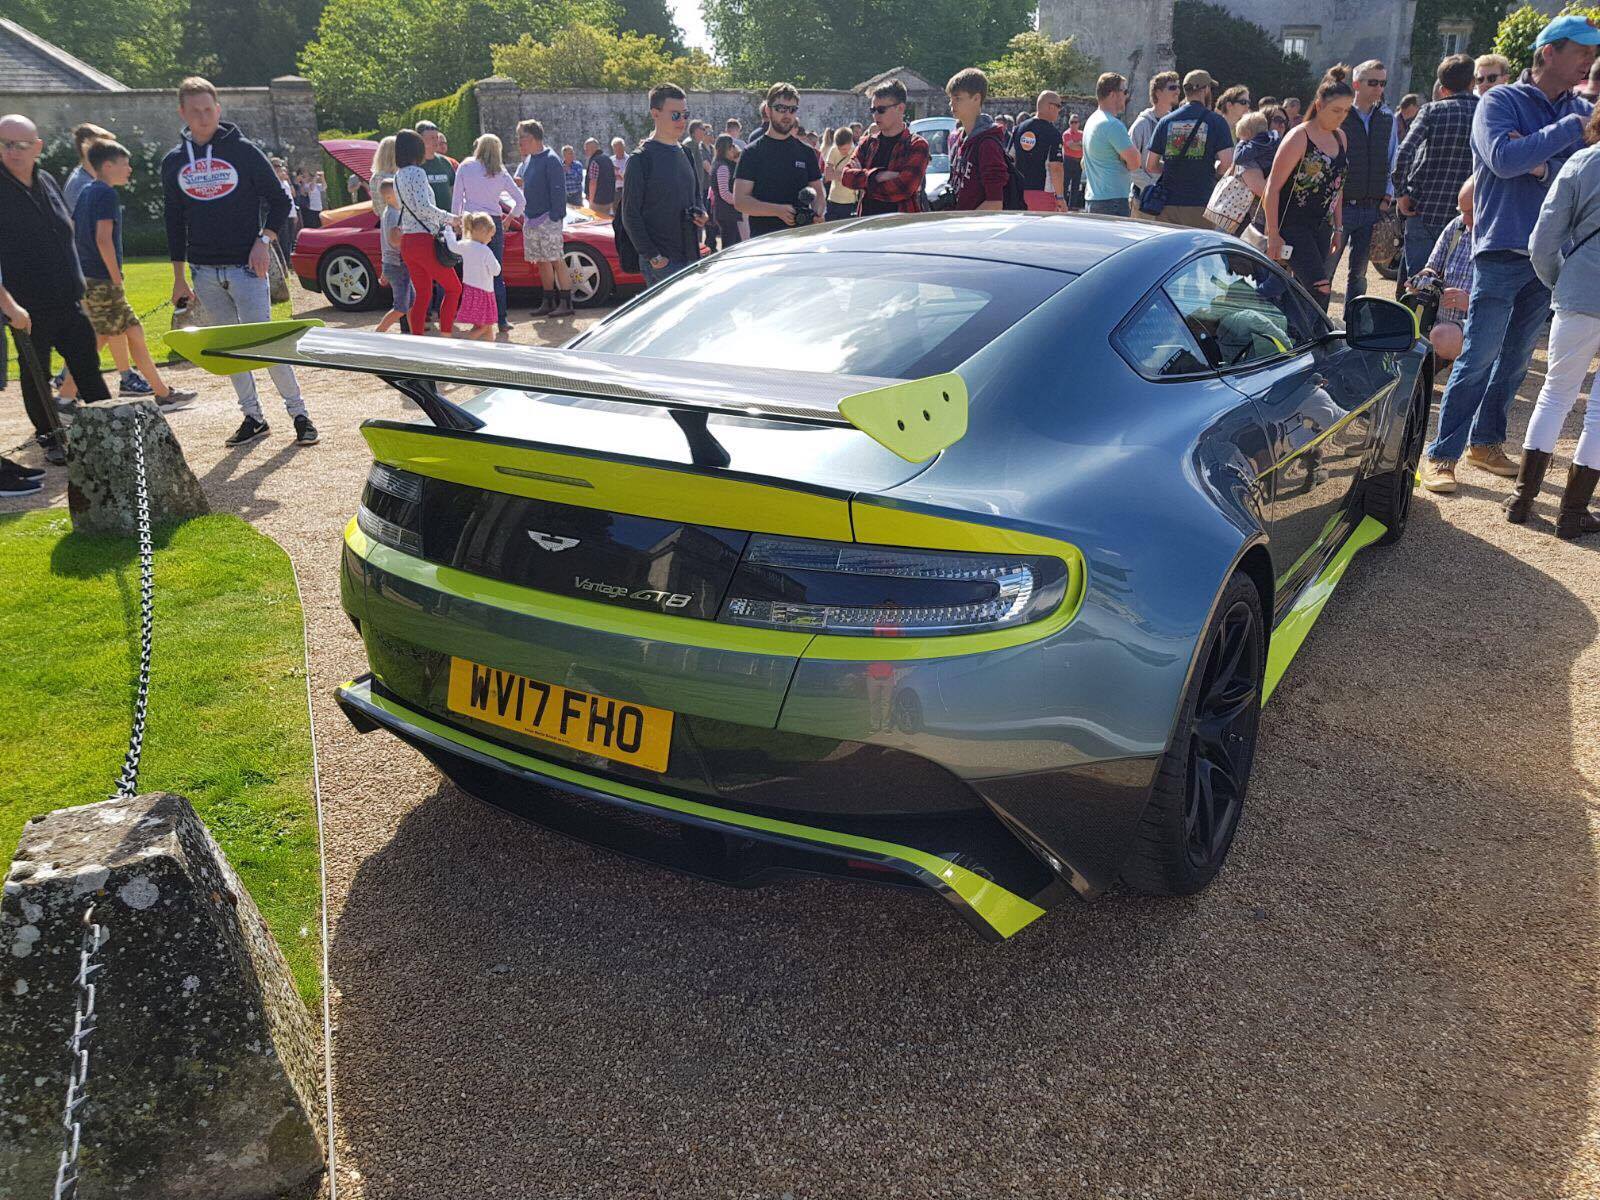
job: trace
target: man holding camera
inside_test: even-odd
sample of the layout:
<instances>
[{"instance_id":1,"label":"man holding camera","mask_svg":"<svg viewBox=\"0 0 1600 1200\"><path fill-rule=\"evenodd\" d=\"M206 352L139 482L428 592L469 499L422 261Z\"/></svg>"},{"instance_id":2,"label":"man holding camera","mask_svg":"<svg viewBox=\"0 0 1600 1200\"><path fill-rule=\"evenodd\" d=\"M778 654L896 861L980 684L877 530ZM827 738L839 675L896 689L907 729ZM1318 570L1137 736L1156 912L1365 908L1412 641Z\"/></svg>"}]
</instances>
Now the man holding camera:
<instances>
[{"instance_id":1,"label":"man holding camera","mask_svg":"<svg viewBox=\"0 0 1600 1200\"><path fill-rule=\"evenodd\" d=\"M652 90L648 99L655 132L631 157L628 172L629 184L622 190L622 224L638 252L641 271L647 286L653 286L698 261L699 229L709 219L693 169L680 144L688 115L685 92L675 84L663 83Z\"/></svg>"},{"instance_id":2,"label":"man holding camera","mask_svg":"<svg viewBox=\"0 0 1600 1200\"><path fill-rule=\"evenodd\" d=\"M751 238L796 224L802 190L811 187L813 192L810 202L816 220L823 219L826 190L821 187L822 171L817 152L794 135L798 125L800 94L792 84L782 82L773 84L767 92L764 105L769 124L764 135L753 141L739 159L734 184L735 208L749 218Z\"/></svg>"}]
</instances>

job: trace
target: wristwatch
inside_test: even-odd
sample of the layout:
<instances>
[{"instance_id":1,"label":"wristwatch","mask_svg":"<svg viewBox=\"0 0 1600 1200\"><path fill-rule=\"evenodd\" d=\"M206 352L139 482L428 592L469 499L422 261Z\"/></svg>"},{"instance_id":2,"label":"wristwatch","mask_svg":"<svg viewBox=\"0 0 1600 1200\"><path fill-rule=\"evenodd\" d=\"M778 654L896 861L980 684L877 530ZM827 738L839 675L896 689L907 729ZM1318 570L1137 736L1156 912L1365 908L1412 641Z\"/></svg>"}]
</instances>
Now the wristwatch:
<instances>
[{"instance_id":1,"label":"wristwatch","mask_svg":"<svg viewBox=\"0 0 1600 1200\"><path fill-rule=\"evenodd\" d=\"M273 239L267 234L263 232L258 234L258 240L264 244L270 246Z\"/></svg>"}]
</instances>

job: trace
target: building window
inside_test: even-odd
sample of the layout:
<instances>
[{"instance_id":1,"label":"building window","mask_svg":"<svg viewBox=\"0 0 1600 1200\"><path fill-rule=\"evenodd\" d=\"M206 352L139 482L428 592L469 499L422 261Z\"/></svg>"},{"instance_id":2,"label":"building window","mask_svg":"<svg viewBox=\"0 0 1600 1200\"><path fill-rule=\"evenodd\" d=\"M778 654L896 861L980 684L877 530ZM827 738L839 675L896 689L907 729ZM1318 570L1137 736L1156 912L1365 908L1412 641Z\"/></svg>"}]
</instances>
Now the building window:
<instances>
[{"instance_id":1,"label":"building window","mask_svg":"<svg viewBox=\"0 0 1600 1200\"><path fill-rule=\"evenodd\" d=\"M1311 49L1319 31L1316 27L1289 26L1283 28L1281 40L1282 49L1285 54L1294 54L1309 60L1311 56Z\"/></svg>"},{"instance_id":2,"label":"building window","mask_svg":"<svg viewBox=\"0 0 1600 1200\"><path fill-rule=\"evenodd\" d=\"M1470 22L1442 22L1439 27L1442 55L1446 56L1467 53L1473 27Z\"/></svg>"}]
</instances>

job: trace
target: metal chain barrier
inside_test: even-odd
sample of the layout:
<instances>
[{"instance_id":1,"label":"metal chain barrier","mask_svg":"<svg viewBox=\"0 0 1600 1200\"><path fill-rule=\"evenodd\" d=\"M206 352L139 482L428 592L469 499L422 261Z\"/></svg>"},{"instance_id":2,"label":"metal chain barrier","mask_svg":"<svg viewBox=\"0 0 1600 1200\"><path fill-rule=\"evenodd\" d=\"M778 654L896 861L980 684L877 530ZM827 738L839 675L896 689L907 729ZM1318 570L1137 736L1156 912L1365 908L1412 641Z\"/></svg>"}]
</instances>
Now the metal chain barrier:
<instances>
[{"instance_id":1,"label":"metal chain barrier","mask_svg":"<svg viewBox=\"0 0 1600 1200\"><path fill-rule=\"evenodd\" d=\"M140 661L132 727L129 744L115 794L119 799L135 796L145 730L152 652L153 618L153 574L151 529L144 448L146 413L142 407L135 407L134 465L140 564L140 600L141 616Z\"/></svg>"},{"instance_id":2,"label":"metal chain barrier","mask_svg":"<svg viewBox=\"0 0 1600 1200\"><path fill-rule=\"evenodd\" d=\"M76 979L76 1007L73 1031L68 1043L73 1057L63 1114L63 1145L53 1191L54 1200L75 1200L78 1194L79 1173L78 1169L81 1129L78 1111L85 1102L90 1055L87 1043L96 1026L96 985L90 977L104 965L93 960L104 941L104 930L93 919L94 909L92 905L83 914L84 931L80 952L80 964Z\"/></svg>"}]
</instances>

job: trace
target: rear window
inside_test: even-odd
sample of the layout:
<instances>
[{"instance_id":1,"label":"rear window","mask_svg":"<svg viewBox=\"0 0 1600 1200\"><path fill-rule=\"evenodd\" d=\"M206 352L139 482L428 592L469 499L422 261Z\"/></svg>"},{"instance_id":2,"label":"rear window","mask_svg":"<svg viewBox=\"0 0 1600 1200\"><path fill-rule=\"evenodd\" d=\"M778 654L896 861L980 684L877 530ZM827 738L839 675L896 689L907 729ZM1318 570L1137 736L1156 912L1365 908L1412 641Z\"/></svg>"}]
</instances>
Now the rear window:
<instances>
[{"instance_id":1,"label":"rear window","mask_svg":"<svg viewBox=\"0 0 1600 1200\"><path fill-rule=\"evenodd\" d=\"M1070 282L1069 274L1024 266L922 255L823 252L727 259L687 271L593 330L578 347L599 352L782 369L909 379L952 370Z\"/></svg>"}]
</instances>

